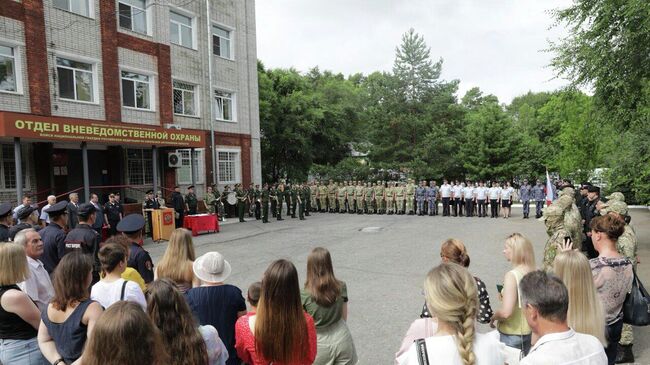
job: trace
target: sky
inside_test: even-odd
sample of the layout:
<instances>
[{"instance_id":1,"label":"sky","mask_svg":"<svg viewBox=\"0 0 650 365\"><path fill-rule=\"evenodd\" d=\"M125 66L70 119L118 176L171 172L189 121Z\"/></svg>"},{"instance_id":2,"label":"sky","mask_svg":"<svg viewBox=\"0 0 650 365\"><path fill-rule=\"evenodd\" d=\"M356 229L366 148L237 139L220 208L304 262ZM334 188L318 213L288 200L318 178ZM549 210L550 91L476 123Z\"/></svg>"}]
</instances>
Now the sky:
<instances>
[{"instance_id":1,"label":"sky","mask_svg":"<svg viewBox=\"0 0 650 365\"><path fill-rule=\"evenodd\" d=\"M567 33L562 27L553 27L553 20L548 11L570 5L572 0L299 0L256 0L257 57L269 68L294 68L300 71L306 71L314 67L348 75L360 72L366 74L376 71L392 71L396 47L400 44L402 34L413 28L424 37L433 60L443 59L442 80L460 79L459 97L473 87L479 87L486 94L495 94L501 102L509 103L512 98L530 91L545 91L557 89L569 83L565 80L555 78L553 69L548 67L553 54L544 51L549 46L549 40L558 40Z\"/></svg>"}]
</instances>

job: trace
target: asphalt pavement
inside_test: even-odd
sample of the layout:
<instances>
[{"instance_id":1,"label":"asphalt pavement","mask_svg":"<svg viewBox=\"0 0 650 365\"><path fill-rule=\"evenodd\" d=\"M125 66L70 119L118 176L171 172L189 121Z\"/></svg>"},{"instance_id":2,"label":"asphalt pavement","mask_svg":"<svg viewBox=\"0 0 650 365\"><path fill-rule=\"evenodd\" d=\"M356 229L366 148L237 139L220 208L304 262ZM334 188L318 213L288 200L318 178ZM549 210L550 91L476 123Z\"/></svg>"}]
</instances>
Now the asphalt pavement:
<instances>
[{"instance_id":1,"label":"asphalt pavement","mask_svg":"<svg viewBox=\"0 0 650 365\"><path fill-rule=\"evenodd\" d=\"M336 277L347 282L350 301L348 323L353 336L361 364L391 364L403 337L411 322L418 318L423 302L422 283L427 271L440 262L439 251L441 242L448 238L458 238L466 244L471 260L470 271L486 283L493 308L499 308L495 284L503 282L503 276L510 268L502 254L504 239L513 232L519 232L530 238L534 244L536 261L541 266L544 244L547 237L543 223L533 219L522 219L520 208L515 207L511 219L402 216L314 213L304 221L288 218L279 222L273 219L267 225L249 218L246 223L238 223L236 219L230 219L222 225L220 233L201 235L193 239L197 256L210 251L220 251L232 265L232 273L226 282L238 286L245 293L249 284L260 279L269 263L276 259L283 258L291 260L298 268L301 284L305 279L306 260L311 248L319 246L325 247L331 252ZM634 208L631 212L633 225L639 239L639 255L641 263L638 267L640 279L650 287L650 210ZM634 349L638 364L650 364L650 328L635 328L636 341ZM156 263L162 256L167 243L155 244L147 241L146 248ZM486 325L479 325L479 332L490 331Z\"/></svg>"}]
</instances>

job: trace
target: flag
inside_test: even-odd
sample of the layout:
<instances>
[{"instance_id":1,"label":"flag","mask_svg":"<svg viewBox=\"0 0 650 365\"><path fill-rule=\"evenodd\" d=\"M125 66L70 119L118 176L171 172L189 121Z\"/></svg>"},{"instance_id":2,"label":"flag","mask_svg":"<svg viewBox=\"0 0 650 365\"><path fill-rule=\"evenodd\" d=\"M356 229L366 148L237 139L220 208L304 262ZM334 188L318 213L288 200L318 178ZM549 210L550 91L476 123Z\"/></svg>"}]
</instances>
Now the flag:
<instances>
[{"instance_id":1,"label":"flag","mask_svg":"<svg viewBox=\"0 0 650 365\"><path fill-rule=\"evenodd\" d=\"M553 186L547 169L546 171L546 202L547 206L551 204L553 200Z\"/></svg>"}]
</instances>

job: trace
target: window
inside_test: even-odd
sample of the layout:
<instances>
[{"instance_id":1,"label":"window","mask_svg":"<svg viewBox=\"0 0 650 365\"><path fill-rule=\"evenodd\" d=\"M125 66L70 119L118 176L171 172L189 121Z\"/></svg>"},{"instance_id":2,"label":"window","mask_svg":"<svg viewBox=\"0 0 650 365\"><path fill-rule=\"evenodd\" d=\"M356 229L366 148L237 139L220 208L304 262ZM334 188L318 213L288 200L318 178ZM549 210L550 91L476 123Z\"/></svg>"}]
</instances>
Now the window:
<instances>
[{"instance_id":1,"label":"window","mask_svg":"<svg viewBox=\"0 0 650 365\"><path fill-rule=\"evenodd\" d=\"M152 151L149 149L127 149L127 167L128 183L130 185L148 185L153 184L153 170Z\"/></svg>"},{"instance_id":2,"label":"window","mask_svg":"<svg viewBox=\"0 0 650 365\"><path fill-rule=\"evenodd\" d=\"M18 84L16 67L17 63L15 54L16 48L0 45L0 91L13 92L18 92Z\"/></svg>"},{"instance_id":3,"label":"window","mask_svg":"<svg viewBox=\"0 0 650 365\"><path fill-rule=\"evenodd\" d=\"M138 33L147 34L147 25L146 0L120 0L118 4L119 20L119 24L121 28L125 28Z\"/></svg>"},{"instance_id":4,"label":"window","mask_svg":"<svg viewBox=\"0 0 650 365\"><path fill-rule=\"evenodd\" d=\"M213 40L213 54L222 57L226 58L231 59L231 31L216 26L212 26L213 34L212 36Z\"/></svg>"},{"instance_id":5,"label":"window","mask_svg":"<svg viewBox=\"0 0 650 365\"><path fill-rule=\"evenodd\" d=\"M197 114L195 91L195 85L189 84L184 82L173 80L173 99L174 113L181 115L196 116Z\"/></svg>"},{"instance_id":6,"label":"window","mask_svg":"<svg viewBox=\"0 0 650 365\"><path fill-rule=\"evenodd\" d=\"M57 57L57 67L59 98L87 102L94 102L93 68L92 64L85 63Z\"/></svg>"},{"instance_id":7,"label":"window","mask_svg":"<svg viewBox=\"0 0 650 365\"><path fill-rule=\"evenodd\" d=\"M217 120L226 121L234 121L233 112L233 101L234 97L232 93L227 92L218 90L214 90L215 98L215 111Z\"/></svg>"},{"instance_id":8,"label":"window","mask_svg":"<svg viewBox=\"0 0 650 365\"><path fill-rule=\"evenodd\" d=\"M192 179L190 165L190 153L191 149L180 149L175 151L180 157L181 167L177 169L177 179L179 184L192 184ZM193 158L192 167L194 170L194 183L199 184L203 183L205 178L204 161L204 149L195 149Z\"/></svg>"},{"instance_id":9,"label":"window","mask_svg":"<svg viewBox=\"0 0 650 365\"><path fill-rule=\"evenodd\" d=\"M123 106L149 110L151 109L150 77L150 76L135 73L126 71L121 71L122 85L122 98Z\"/></svg>"},{"instance_id":10,"label":"window","mask_svg":"<svg viewBox=\"0 0 650 365\"><path fill-rule=\"evenodd\" d=\"M1 181L1 189L16 189L16 170L14 154L14 144L2 144L0 151L2 164L0 167L2 169L2 173L0 177ZM27 165L26 163L28 160L25 147L22 150L22 172L24 188L28 189L29 183L28 185Z\"/></svg>"},{"instance_id":11,"label":"window","mask_svg":"<svg viewBox=\"0 0 650 365\"><path fill-rule=\"evenodd\" d=\"M189 48L193 48L193 39L192 18L172 11L170 13L170 39L172 43L180 45Z\"/></svg>"},{"instance_id":12,"label":"window","mask_svg":"<svg viewBox=\"0 0 650 365\"><path fill-rule=\"evenodd\" d=\"M217 177L218 183L225 184L231 184L239 182L239 152L237 151L217 150Z\"/></svg>"},{"instance_id":13,"label":"window","mask_svg":"<svg viewBox=\"0 0 650 365\"><path fill-rule=\"evenodd\" d=\"M90 16L90 9L89 0L54 0L53 3L54 7L88 17Z\"/></svg>"}]
</instances>

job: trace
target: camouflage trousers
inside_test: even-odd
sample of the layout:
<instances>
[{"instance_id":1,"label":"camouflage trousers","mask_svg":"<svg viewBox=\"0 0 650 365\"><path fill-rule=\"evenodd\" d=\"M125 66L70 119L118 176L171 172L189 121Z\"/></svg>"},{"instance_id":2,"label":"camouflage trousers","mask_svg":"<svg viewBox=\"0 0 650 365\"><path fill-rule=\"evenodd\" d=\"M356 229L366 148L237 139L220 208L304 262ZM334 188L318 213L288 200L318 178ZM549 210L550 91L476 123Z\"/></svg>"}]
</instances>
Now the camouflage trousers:
<instances>
[{"instance_id":1,"label":"camouflage trousers","mask_svg":"<svg viewBox=\"0 0 650 365\"><path fill-rule=\"evenodd\" d=\"M632 345L634 340L633 333L633 329L631 325L627 324L623 324L621 339L619 340L619 344L622 345Z\"/></svg>"},{"instance_id":2,"label":"camouflage trousers","mask_svg":"<svg viewBox=\"0 0 650 365\"><path fill-rule=\"evenodd\" d=\"M415 197L413 196L407 196L406 199L406 212L410 212L414 211L414 203Z\"/></svg>"},{"instance_id":3,"label":"camouflage trousers","mask_svg":"<svg viewBox=\"0 0 650 365\"><path fill-rule=\"evenodd\" d=\"M398 197L396 203L397 201L397 205L396 210L399 212L403 212L404 210L404 199L399 197Z\"/></svg>"}]
</instances>

